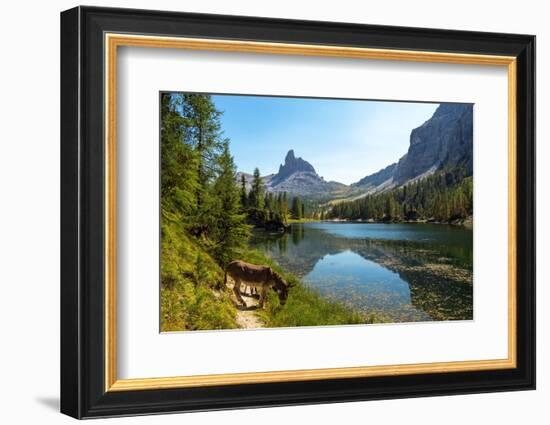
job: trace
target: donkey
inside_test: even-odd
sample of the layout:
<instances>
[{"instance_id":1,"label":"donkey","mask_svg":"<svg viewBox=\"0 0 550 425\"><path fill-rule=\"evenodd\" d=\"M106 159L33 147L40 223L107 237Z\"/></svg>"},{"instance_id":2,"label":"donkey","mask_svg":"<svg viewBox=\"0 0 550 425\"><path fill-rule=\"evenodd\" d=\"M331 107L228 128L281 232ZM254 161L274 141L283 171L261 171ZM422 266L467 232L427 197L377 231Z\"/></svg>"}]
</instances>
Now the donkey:
<instances>
[{"instance_id":1,"label":"donkey","mask_svg":"<svg viewBox=\"0 0 550 425\"><path fill-rule=\"evenodd\" d=\"M269 267L247 263L239 260L235 260L228 265L225 271L224 280L224 284L227 285L227 279L229 275L234 281L234 285L233 290L238 301L245 307L247 306L241 295L240 287L243 282L248 286L256 289L260 292L259 307L263 309L268 289L271 288L277 293L281 305L285 305L288 297L288 289L292 286L287 283L283 277Z\"/></svg>"}]
</instances>

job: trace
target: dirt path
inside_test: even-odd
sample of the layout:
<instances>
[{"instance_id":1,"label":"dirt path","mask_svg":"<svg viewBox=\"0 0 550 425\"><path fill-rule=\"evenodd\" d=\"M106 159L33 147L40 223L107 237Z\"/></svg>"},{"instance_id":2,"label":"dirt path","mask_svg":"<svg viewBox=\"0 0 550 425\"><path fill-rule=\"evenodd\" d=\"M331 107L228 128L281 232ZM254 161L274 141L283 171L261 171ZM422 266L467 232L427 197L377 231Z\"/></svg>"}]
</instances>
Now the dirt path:
<instances>
[{"instance_id":1,"label":"dirt path","mask_svg":"<svg viewBox=\"0 0 550 425\"><path fill-rule=\"evenodd\" d=\"M245 309L244 307L239 306L238 309L237 316L236 320L240 328L249 329L262 328L264 327L263 323L255 313L255 307L253 308L249 307Z\"/></svg>"},{"instance_id":2,"label":"dirt path","mask_svg":"<svg viewBox=\"0 0 550 425\"><path fill-rule=\"evenodd\" d=\"M243 295L243 299L246 301L247 307L240 305L232 291L231 292L231 298L235 304L237 309L237 315L236 320L240 328L248 329L263 328L264 325L260 318L257 316L256 311L258 307L259 302L257 298Z\"/></svg>"}]
</instances>

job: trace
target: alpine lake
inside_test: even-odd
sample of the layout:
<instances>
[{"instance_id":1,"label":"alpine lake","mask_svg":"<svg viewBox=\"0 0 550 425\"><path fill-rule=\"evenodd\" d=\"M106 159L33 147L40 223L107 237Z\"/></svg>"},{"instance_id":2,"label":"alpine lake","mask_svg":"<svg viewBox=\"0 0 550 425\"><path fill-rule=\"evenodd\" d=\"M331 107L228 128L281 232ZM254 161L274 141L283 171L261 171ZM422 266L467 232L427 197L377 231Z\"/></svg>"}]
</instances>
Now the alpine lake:
<instances>
[{"instance_id":1,"label":"alpine lake","mask_svg":"<svg viewBox=\"0 0 550 425\"><path fill-rule=\"evenodd\" d=\"M338 222L321 222L293 223L288 231L280 233L256 230L250 241L251 247L260 250L285 269L300 278L304 284L326 298L340 302L364 315L366 320L373 317L389 323L429 321L464 320L473 320L473 233L470 228L445 224Z\"/></svg>"}]
</instances>

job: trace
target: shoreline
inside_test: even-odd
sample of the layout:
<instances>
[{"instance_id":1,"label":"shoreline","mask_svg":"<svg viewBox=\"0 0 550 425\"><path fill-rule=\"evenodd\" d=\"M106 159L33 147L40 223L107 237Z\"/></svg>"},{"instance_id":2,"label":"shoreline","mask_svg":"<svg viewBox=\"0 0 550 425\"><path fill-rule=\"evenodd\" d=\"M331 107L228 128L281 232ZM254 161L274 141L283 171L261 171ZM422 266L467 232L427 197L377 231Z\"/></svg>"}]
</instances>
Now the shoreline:
<instances>
[{"instance_id":1,"label":"shoreline","mask_svg":"<svg viewBox=\"0 0 550 425\"><path fill-rule=\"evenodd\" d=\"M278 230L282 232L289 229L291 225L296 224L319 222L336 223L386 224L427 224L446 225L463 227L471 229L473 228L473 216L469 216L464 218L447 221L440 221L429 219L407 220L392 221L368 219L367 220L359 219L347 219L343 218L325 219L315 219L311 218L305 219L288 219L285 226ZM275 229L269 229L263 226L254 226L254 229L268 231L272 231Z\"/></svg>"},{"instance_id":2,"label":"shoreline","mask_svg":"<svg viewBox=\"0 0 550 425\"><path fill-rule=\"evenodd\" d=\"M466 217L466 218L448 221L439 221L427 219L413 220L388 221L384 220L379 220L369 219L365 220L361 219L345 219L339 218L335 219L313 220L308 221L315 222L344 223L351 223L374 224L434 224L443 225L460 226L472 228L473 226L473 217L471 216Z\"/></svg>"}]
</instances>

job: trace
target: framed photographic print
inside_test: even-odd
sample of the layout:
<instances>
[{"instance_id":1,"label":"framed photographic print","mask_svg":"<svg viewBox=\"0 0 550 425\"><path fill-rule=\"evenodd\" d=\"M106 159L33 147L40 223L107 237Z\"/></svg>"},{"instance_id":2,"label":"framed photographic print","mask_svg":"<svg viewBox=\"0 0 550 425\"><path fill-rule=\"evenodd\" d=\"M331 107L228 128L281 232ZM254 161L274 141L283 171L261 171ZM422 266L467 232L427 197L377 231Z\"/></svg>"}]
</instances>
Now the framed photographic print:
<instances>
[{"instance_id":1,"label":"framed photographic print","mask_svg":"<svg viewBox=\"0 0 550 425\"><path fill-rule=\"evenodd\" d=\"M535 388L535 233L534 36L88 7L78 7L61 13L61 192L62 196L61 367L61 412L79 418L530 389Z\"/></svg>"}]
</instances>

